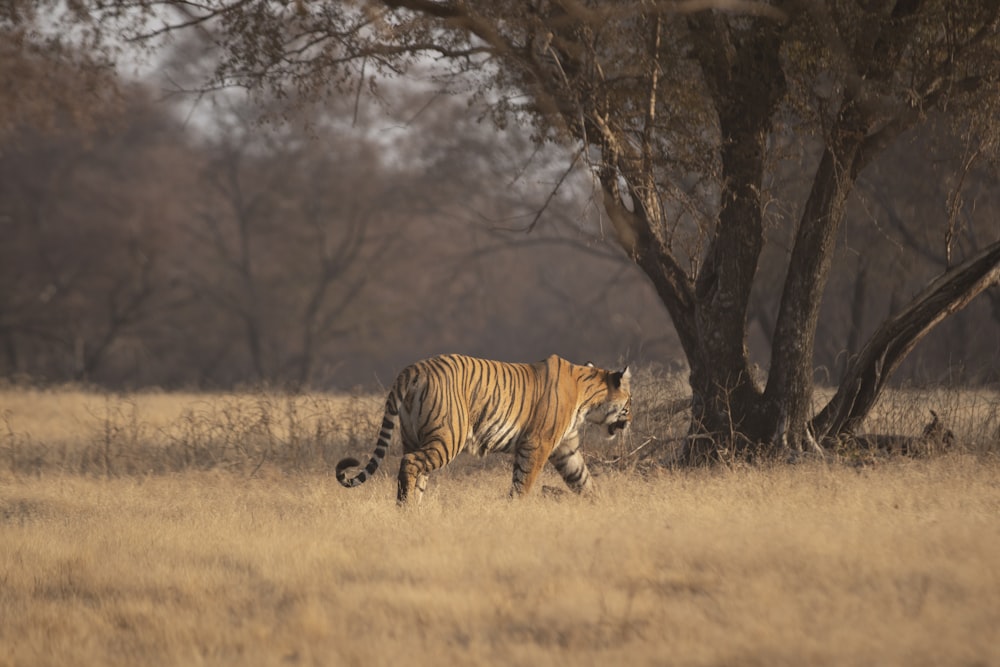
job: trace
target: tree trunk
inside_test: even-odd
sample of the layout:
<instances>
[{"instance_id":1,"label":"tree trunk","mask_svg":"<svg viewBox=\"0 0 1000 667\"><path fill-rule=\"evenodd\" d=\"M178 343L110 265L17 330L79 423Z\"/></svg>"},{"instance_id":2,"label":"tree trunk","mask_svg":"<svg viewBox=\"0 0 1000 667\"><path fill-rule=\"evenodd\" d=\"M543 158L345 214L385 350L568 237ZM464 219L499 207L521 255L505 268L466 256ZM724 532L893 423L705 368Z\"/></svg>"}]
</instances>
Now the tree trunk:
<instances>
[{"instance_id":1,"label":"tree trunk","mask_svg":"<svg viewBox=\"0 0 1000 667\"><path fill-rule=\"evenodd\" d=\"M848 139L838 148L827 148L822 156L801 218L784 285L772 347L770 372L764 394L768 419L774 428L771 443L797 452L816 443L808 429L812 414L814 342L822 298L832 260L834 240L844 218L847 199L856 177L855 160L859 143Z\"/></svg>"},{"instance_id":2,"label":"tree trunk","mask_svg":"<svg viewBox=\"0 0 1000 667\"><path fill-rule=\"evenodd\" d=\"M693 464L717 459L721 450L742 451L766 439L771 434L762 409L762 395L753 376L746 345L747 319L751 291L764 241L763 205L761 199L765 169L766 144L776 106L786 89L779 57L779 28L765 21L748 28L737 28L717 15L707 13L689 19L695 29L695 52L717 110L720 135L721 188L719 218L695 283L696 351L687 355L691 369L692 423L682 458Z\"/></svg>"}]
</instances>

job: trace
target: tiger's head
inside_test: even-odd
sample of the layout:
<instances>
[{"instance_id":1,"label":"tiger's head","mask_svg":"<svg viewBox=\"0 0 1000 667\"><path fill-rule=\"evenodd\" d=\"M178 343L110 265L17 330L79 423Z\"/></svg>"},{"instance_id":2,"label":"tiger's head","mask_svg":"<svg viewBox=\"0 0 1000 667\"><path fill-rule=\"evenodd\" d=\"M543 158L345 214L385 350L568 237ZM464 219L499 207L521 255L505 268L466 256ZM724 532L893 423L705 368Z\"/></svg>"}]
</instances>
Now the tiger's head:
<instances>
[{"instance_id":1,"label":"tiger's head","mask_svg":"<svg viewBox=\"0 0 1000 667\"><path fill-rule=\"evenodd\" d=\"M586 418L589 422L606 427L608 439L612 438L629 427L632 418L631 411L630 371L627 366L621 371L604 371L601 376L604 380L606 393L588 411Z\"/></svg>"}]
</instances>

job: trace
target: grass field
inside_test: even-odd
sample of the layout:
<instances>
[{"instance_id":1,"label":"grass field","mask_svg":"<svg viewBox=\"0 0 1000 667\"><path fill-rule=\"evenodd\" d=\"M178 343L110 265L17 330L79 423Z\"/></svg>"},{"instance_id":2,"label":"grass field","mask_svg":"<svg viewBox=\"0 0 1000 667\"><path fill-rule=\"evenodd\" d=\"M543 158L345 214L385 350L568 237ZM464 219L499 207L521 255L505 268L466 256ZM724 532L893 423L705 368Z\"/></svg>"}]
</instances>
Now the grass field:
<instances>
[{"instance_id":1,"label":"grass field","mask_svg":"<svg viewBox=\"0 0 1000 667\"><path fill-rule=\"evenodd\" d=\"M422 506L401 511L394 506L394 462L368 485L350 491L335 484L328 461L371 450L380 397L303 397L146 394L111 398L79 391L0 391L4 463L0 465L0 665L608 665L1000 665L1000 462L991 443L995 404L979 393L970 401L982 434L958 427L961 448L929 459L893 458L860 468L837 461L688 470L642 464L641 455L670 440L663 424L638 412L634 440L614 451L593 451L598 497L532 495L515 503L507 500L509 461L470 460L434 475ZM876 416L917 434L920 427L889 410ZM903 403L921 420L927 407ZM541 483L561 484L551 471ZM957 399L948 415L962 414Z\"/></svg>"}]
</instances>

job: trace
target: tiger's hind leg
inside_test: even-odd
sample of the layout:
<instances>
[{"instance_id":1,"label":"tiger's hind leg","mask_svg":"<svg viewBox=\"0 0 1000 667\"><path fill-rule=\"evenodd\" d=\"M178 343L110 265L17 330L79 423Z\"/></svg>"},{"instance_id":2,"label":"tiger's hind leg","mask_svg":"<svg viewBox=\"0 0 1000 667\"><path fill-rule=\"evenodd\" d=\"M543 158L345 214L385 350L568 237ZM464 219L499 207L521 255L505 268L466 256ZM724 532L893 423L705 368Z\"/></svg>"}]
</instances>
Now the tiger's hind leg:
<instances>
[{"instance_id":1,"label":"tiger's hind leg","mask_svg":"<svg viewBox=\"0 0 1000 667\"><path fill-rule=\"evenodd\" d=\"M446 464L450 460L446 457L444 448L439 446L439 443L434 443L435 446L425 447L406 453L401 461L398 478L397 503L402 505L414 502L419 503L427 486L428 474Z\"/></svg>"}]
</instances>

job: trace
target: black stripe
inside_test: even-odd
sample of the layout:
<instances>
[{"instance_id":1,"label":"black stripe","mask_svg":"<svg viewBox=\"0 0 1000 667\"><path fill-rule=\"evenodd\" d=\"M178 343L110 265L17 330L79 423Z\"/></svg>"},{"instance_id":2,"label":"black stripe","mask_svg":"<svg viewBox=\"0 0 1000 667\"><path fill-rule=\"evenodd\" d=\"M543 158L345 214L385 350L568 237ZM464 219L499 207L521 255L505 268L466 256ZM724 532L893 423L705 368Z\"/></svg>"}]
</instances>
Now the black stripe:
<instances>
[{"instance_id":1,"label":"black stripe","mask_svg":"<svg viewBox=\"0 0 1000 667\"><path fill-rule=\"evenodd\" d=\"M578 450L574 450L566 453L558 454L554 455L551 459L553 463L557 467L564 464L565 462L576 454Z\"/></svg>"}]
</instances>

